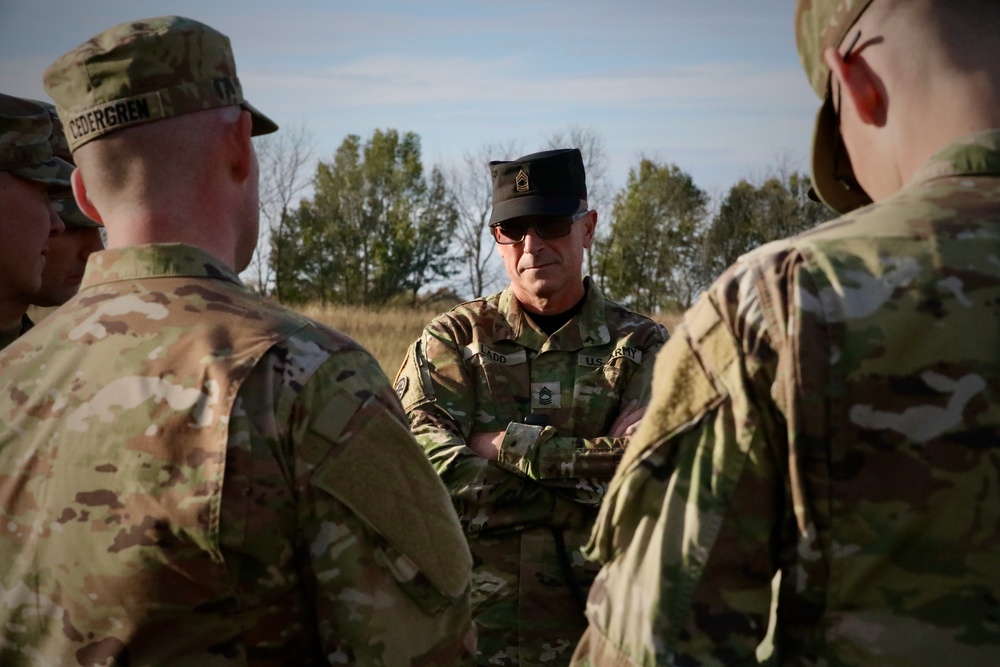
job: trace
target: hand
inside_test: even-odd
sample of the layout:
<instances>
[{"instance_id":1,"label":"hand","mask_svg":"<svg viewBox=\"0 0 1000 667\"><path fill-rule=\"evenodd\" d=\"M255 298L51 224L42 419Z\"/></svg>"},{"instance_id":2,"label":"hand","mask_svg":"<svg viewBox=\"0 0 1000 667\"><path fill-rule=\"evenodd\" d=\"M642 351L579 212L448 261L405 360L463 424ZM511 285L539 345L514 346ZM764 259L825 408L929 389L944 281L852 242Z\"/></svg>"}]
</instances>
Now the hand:
<instances>
[{"instance_id":1,"label":"hand","mask_svg":"<svg viewBox=\"0 0 1000 667\"><path fill-rule=\"evenodd\" d=\"M494 461L498 460L500 449L505 431L474 433L469 439L467 446L479 456L485 459Z\"/></svg>"},{"instance_id":2,"label":"hand","mask_svg":"<svg viewBox=\"0 0 1000 667\"><path fill-rule=\"evenodd\" d=\"M638 407L637 402L632 401L621 411L615 421L612 425L609 434L610 437L628 437L634 434L638 427L646 411L646 406Z\"/></svg>"}]
</instances>

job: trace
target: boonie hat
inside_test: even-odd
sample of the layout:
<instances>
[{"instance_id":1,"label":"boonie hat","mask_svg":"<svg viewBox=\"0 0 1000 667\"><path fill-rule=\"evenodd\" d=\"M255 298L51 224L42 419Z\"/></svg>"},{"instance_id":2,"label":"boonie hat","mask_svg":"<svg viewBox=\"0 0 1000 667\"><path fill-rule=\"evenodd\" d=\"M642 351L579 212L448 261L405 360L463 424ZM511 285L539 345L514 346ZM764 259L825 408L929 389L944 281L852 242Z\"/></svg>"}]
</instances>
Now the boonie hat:
<instances>
[{"instance_id":1,"label":"boonie hat","mask_svg":"<svg viewBox=\"0 0 1000 667\"><path fill-rule=\"evenodd\" d=\"M45 109L31 101L7 95L0 94L0 171L6 171L24 179L56 188L69 188L72 166L53 155L50 139L53 130L49 114Z\"/></svg>"},{"instance_id":2,"label":"boonie hat","mask_svg":"<svg viewBox=\"0 0 1000 667\"><path fill-rule=\"evenodd\" d=\"M75 150L87 142L114 131L170 117L223 106L238 105L249 111L253 119L252 135L276 132L277 125L245 101L239 80L229 38L209 26L185 17L167 16L127 22L108 29L66 53L49 66L44 75L45 92L55 100L58 113L63 122L70 149Z\"/></svg>"},{"instance_id":3,"label":"boonie hat","mask_svg":"<svg viewBox=\"0 0 1000 667\"><path fill-rule=\"evenodd\" d=\"M843 177L853 176L853 169L843 141L838 141L839 127L830 92L830 71L823 58L824 51L829 47L837 48L872 0L797 0L795 21L797 46L802 64L813 88L823 102L816 119L812 149L811 170L813 189L823 202L840 213L845 213L872 203L870 196L862 189L847 186L835 177L833 165L838 164Z\"/></svg>"},{"instance_id":4,"label":"boonie hat","mask_svg":"<svg viewBox=\"0 0 1000 667\"><path fill-rule=\"evenodd\" d=\"M587 192L584 166L580 149L573 148L552 150L530 154L512 161L493 161L489 163L493 185L493 204L490 222L492 226L513 218L535 215L563 216L572 214L586 206Z\"/></svg>"},{"instance_id":5,"label":"boonie hat","mask_svg":"<svg viewBox=\"0 0 1000 667\"><path fill-rule=\"evenodd\" d=\"M87 227L98 228L102 226L84 214L77 204L71 188L54 190L50 192L50 199L53 206L60 218L68 227ZM48 102L31 100L46 110L49 115L52 126L52 132L49 138L54 156L68 163L72 166L75 166L61 122L57 114L55 106Z\"/></svg>"}]
</instances>

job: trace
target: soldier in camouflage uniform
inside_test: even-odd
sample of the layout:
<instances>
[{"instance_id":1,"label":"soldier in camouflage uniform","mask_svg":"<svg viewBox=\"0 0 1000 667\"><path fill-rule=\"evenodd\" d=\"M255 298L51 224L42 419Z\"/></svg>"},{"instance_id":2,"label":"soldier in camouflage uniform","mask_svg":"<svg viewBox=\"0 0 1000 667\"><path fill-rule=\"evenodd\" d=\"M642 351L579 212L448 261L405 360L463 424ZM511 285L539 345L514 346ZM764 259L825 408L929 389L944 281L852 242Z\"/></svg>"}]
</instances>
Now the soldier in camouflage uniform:
<instances>
[{"instance_id":1,"label":"soldier in camouflage uniform","mask_svg":"<svg viewBox=\"0 0 1000 667\"><path fill-rule=\"evenodd\" d=\"M1000 158L1000 4L967 0L798 0L796 16L799 52L813 86L822 100L813 153L813 184L824 201L847 215L809 232L753 250L725 272L689 312L657 360L651 405L604 502L588 552L605 563L588 602L589 627L574 656L574 665L729 665L757 663L755 653L769 626L773 575L779 573L772 665L1000 665Z\"/></svg>"},{"instance_id":2,"label":"soldier in camouflage uniform","mask_svg":"<svg viewBox=\"0 0 1000 667\"><path fill-rule=\"evenodd\" d=\"M79 167L72 179L83 213L107 226L109 249L91 255L79 293L0 354L0 628L1 665L450 665L471 664L475 640L469 605L471 559L446 491L411 436L390 385L371 356L349 338L254 295L236 277L252 255L257 236L257 166L250 136L276 130L276 125L244 101L227 37L189 18L165 17L117 25L69 52L46 70L45 87L56 103Z\"/></svg>"},{"instance_id":3,"label":"soldier in camouflage uniform","mask_svg":"<svg viewBox=\"0 0 1000 667\"><path fill-rule=\"evenodd\" d=\"M62 305L78 291L86 263L91 253L103 249L104 245L100 230L100 225L82 213L75 201L71 189L51 191L52 203L65 228L62 232L49 237L47 256L40 288L30 301L33 305L45 307ZM74 165L66 136L53 104L36 102L48 111L53 128L51 139L53 153L56 157Z\"/></svg>"},{"instance_id":4,"label":"soldier in camouflage uniform","mask_svg":"<svg viewBox=\"0 0 1000 667\"><path fill-rule=\"evenodd\" d=\"M474 555L473 614L479 629L479 665L566 665L585 624L581 608L597 568L583 560L581 551L608 483L647 401L654 355L667 338L663 327L606 299L594 283L581 278L583 251L592 241L597 212L588 210L584 168L579 149L542 152L510 162L491 162L494 190L491 226L511 282L504 292L465 303L432 321L409 351L395 384L412 429L452 495Z\"/></svg>"},{"instance_id":5,"label":"soldier in camouflage uniform","mask_svg":"<svg viewBox=\"0 0 1000 667\"><path fill-rule=\"evenodd\" d=\"M31 325L25 315L33 295L38 291L47 254L49 234L61 232L63 226L47 195L50 188L69 189L72 167L61 159L54 158L50 141L53 129L49 116L43 108L27 100L0 94L0 348L5 347Z\"/></svg>"}]
</instances>

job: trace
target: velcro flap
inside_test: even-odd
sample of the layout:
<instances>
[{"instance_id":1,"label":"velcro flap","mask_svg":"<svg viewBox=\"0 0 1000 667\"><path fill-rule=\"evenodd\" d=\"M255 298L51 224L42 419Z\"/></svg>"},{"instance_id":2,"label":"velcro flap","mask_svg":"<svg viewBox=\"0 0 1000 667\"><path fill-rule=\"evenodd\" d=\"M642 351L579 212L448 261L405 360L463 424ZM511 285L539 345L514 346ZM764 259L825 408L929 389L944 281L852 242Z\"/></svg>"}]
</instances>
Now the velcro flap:
<instances>
[{"instance_id":1,"label":"velcro flap","mask_svg":"<svg viewBox=\"0 0 1000 667\"><path fill-rule=\"evenodd\" d=\"M667 342L657 356L653 377L652 399L640 427L625 451L619 470L626 471L642 458L647 451L660 445L664 440L696 423L723 398L722 386L713 370L705 367L703 362L708 359L727 367L735 354L730 337L722 325L721 319L713 303L707 298L702 298L686 316L684 325Z\"/></svg>"},{"instance_id":2,"label":"velcro flap","mask_svg":"<svg viewBox=\"0 0 1000 667\"><path fill-rule=\"evenodd\" d=\"M462 596L470 582L471 556L456 515L444 486L408 430L376 399L370 398L355 414L343 431L333 454L327 457L314 472L312 483L333 496L348 507L372 529L413 562L426 579L448 598L456 599Z\"/></svg>"}]
</instances>

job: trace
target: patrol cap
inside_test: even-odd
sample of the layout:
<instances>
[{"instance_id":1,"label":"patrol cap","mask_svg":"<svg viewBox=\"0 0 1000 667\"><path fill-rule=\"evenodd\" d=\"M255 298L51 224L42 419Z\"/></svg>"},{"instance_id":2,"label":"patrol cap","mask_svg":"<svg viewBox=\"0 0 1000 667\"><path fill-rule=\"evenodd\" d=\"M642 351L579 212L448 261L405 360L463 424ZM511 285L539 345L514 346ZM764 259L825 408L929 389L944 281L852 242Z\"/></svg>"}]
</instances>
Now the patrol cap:
<instances>
[{"instance_id":1,"label":"patrol cap","mask_svg":"<svg viewBox=\"0 0 1000 667\"><path fill-rule=\"evenodd\" d=\"M24 179L57 188L69 188L72 166L60 159L54 157L50 140L53 129L49 115L45 109L30 101L0 93L0 171L6 171Z\"/></svg>"},{"instance_id":2,"label":"patrol cap","mask_svg":"<svg viewBox=\"0 0 1000 667\"><path fill-rule=\"evenodd\" d=\"M853 187L845 185L833 171L836 164L843 180L854 180L849 156L839 136L838 120L831 97L830 71L822 57L827 48L837 48L872 0L797 0L795 21L797 46L802 64L813 88L823 103L817 115L812 149L811 168L813 189L823 202L842 214L872 203L871 197L859 186Z\"/></svg>"},{"instance_id":3,"label":"patrol cap","mask_svg":"<svg viewBox=\"0 0 1000 667\"><path fill-rule=\"evenodd\" d=\"M54 190L50 192L50 199L53 206L60 218L67 226L76 227L89 227L98 228L102 226L84 214L77 205L71 188ZM49 102L30 100L44 109L49 114L52 130L49 140L55 157L75 166L62 125L54 105Z\"/></svg>"},{"instance_id":4,"label":"patrol cap","mask_svg":"<svg viewBox=\"0 0 1000 667\"><path fill-rule=\"evenodd\" d=\"M584 166L580 149L573 148L552 150L530 154L512 161L493 161L489 163L493 184L493 203L490 225L495 225L510 219L524 216L539 215L561 216L570 215L580 210L581 205L586 206L587 192Z\"/></svg>"},{"instance_id":5,"label":"patrol cap","mask_svg":"<svg viewBox=\"0 0 1000 667\"><path fill-rule=\"evenodd\" d=\"M253 119L252 134L256 136L276 131L277 125L246 102L238 77L229 38L205 24L184 17L168 16L127 22L108 29L61 56L44 73L45 90L55 101L59 116L63 121L70 149L75 150L89 141L117 130L175 116L223 106L238 105L249 111Z\"/></svg>"}]
</instances>

